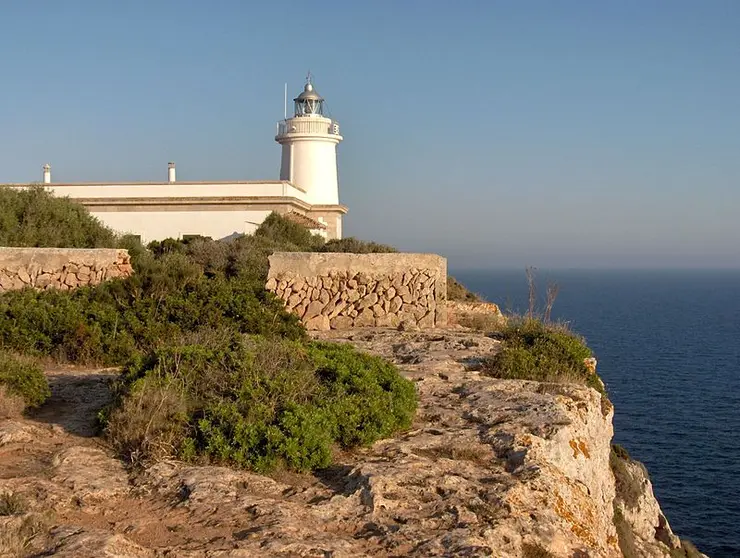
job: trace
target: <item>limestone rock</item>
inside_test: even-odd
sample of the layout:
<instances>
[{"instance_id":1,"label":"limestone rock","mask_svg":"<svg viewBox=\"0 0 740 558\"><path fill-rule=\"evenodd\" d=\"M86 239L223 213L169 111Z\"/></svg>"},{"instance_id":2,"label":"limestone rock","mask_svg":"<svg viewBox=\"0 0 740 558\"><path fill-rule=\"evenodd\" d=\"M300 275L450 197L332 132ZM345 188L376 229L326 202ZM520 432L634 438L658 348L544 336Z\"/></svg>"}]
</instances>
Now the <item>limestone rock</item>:
<instances>
[{"instance_id":1,"label":"limestone rock","mask_svg":"<svg viewBox=\"0 0 740 558\"><path fill-rule=\"evenodd\" d=\"M375 325L377 327L389 327L394 328L399 325L399 321L398 317L392 314L386 314L376 318Z\"/></svg>"},{"instance_id":2,"label":"limestone rock","mask_svg":"<svg viewBox=\"0 0 740 558\"><path fill-rule=\"evenodd\" d=\"M357 306L358 310L369 308L375 305L378 301L378 295L375 293L371 293L366 296L359 301Z\"/></svg>"},{"instance_id":3,"label":"limestone rock","mask_svg":"<svg viewBox=\"0 0 740 558\"><path fill-rule=\"evenodd\" d=\"M52 481L68 488L74 492L77 499L82 505L89 506L126 495L129 491L128 475L121 461L111 456L100 448L74 446L64 450L55 456L52 463L54 474Z\"/></svg>"},{"instance_id":4,"label":"limestone rock","mask_svg":"<svg viewBox=\"0 0 740 558\"><path fill-rule=\"evenodd\" d=\"M153 550L147 549L133 542L122 535L98 529L82 529L72 530L68 529L56 529L52 531L52 539L56 542L52 555L59 558L154 558L155 554Z\"/></svg>"},{"instance_id":5,"label":"limestone rock","mask_svg":"<svg viewBox=\"0 0 740 558\"><path fill-rule=\"evenodd\" d=\"M397 329L400 331L419 331L420 329L415 320L411 319L401 319Z\"/></svg>"},{"instance_id":6,"label":"limestone rock","mask_svg":"<svg viewBox=\"0 0 740 558\"><path fill-rule=\"evenodd\" d=\"M324 307L324 303L319 300L314 300L309 303L305 312L303 315L303 320L307 322L313 318L320 315Z\"/></svg>"},{"instance_id":7,"label":"limestone rock","mask_svg":"<svg viewBox=\"0 0 740 558\"><path fill-rule=\"evenodd\" d=\"M354 321L351 317L347 316L334 316L330 321L330 325L332 329L343 330L350 329L354 325Z\"/></svg>"},{"instance_id":8,"label":"limestone rock","mask_svg":"<svg viewBox=\"0 0 740 558\"><path fill-rule=\"evenodd\" d=\"M330 328L330 321L328 316L320 314L307 320L305 324L306 329L313 331L328 331Z\"/></svg>"},{"instance_id":9,"label":"limestone rock","mask_svg":"<svg viewBox=\"0 0 740 558\"><path fill-rule=\"evenodd\" d=\"M358 313L358 314L354 321L355 327L371 327L375 326L375 316L371 309L365 309Z\"/></svg>"},{"instance_id":10,"label":"limestone rock","mask_svg":"<svg viewBox=\"0 0 740 558\"><path fill-rule=\"evenodd\" d=\"M31 443L37 438L47 435L41 428L22 421L4 420L0 420L0 447L10 444L17 443Z\"/></svg>"}]
</instances>

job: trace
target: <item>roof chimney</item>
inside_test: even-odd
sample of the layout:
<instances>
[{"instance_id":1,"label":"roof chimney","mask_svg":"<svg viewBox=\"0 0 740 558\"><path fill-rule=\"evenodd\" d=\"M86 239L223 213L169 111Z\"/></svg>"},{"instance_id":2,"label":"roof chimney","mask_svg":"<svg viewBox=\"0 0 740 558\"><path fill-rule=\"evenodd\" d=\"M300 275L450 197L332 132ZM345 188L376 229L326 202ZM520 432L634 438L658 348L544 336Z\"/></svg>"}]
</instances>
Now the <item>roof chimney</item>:
<instances>
[{"instance_id":1,"label":"roof chimney","mask_svg":"<svg viewBox=\"0 0 740 558\"><path fill-rule=\"evenodd\" d=\"M176 174L175 163L173 162L169 162L168 165L168 182L172 183L176 182Z\"/></svg>"},{"instance_id":2,"label":"roof chimney","mask_svg":"<svg viewBox=\"0 0 740 558\"><path fill-rule=\"evenodd\" d=\"M43 167L43 183L46 184L50 184L51 182L51 165L47 163Z\"/></svg>"}]
</instances>

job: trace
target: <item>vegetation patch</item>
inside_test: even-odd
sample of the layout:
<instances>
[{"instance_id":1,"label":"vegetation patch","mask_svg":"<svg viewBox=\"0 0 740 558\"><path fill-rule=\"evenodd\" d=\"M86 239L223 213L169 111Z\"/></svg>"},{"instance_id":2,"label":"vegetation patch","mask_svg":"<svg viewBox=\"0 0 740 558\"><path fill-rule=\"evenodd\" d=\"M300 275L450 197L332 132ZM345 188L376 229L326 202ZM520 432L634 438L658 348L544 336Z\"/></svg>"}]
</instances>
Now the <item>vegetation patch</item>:
<instances>
[{"instance_id":1,"label":"vegetation patch","mask_svg":"<svg viewBox=\"0 0 740 558\"><path fill-rule=\"evenodd\" d=\"M545 323L535 318L510 318L500 331L500 337L504 344L499 352L484 361L483 372L489 376L505 379L520 379L544 382L577 383L588 385L606 396L603 384L596 373L589 370L583 360L592 356L592 352L585 343L584 339L572 332L563 324Z\"/></svg>"},{"instance_id":2,"label":"vegetation patch","mask_svg":"<svg viewBox=\"0 0 740 558\"><path fill-rule=\"evenodd\" d=\"M19 407L36 407L43 403L50 395L50 390L48 382L40 366L29 358L19 357L0 350L0 413L11 415L19 412Z\"/></svg>"},{"instance_id":3,"label":"vegetation patch","mask_svg":"<svg viewBox=\"0 0 740 558\"><path fill-rule=\"evenodd\" d=\"M202 459L227 463L264 472L283 466L301 471L324 467L330 463L332 445L336 443L345 448L366 445L410 426L416 407L414 384L402 378L395 367L382 359L361 353L349 346L324 343L302 343L283 339L247 336L228 330L205 330L153 351L127 369L118 388L118 399L107 418L106 433L114 447L135 463L174 455L193 462Z\"/></svg>"},{"instance_id":4,"label":"vegetation patch","mask_svg":"<svg viewBox=\"0 0 740 558\"><path fill-rule=\"evenodd\" d=\"M625 558L640 558L642 555L639 550L637 544L636 539L631 527L625 518L620 507L615 502L613 520L617 534L619 548Z\"/></svg>"},{"instance_id":5,"label":"vegetation patch","mask_svg":"<svg viewBox=\"0 0 740 558\"><path fill-rule=\"evenodd\" d=\"M173 456L193 461L208 460L264 471L283 466L303 471L328 465L333 444L346 448L369 444L410 426L417 400L413 384L402 378L395 367L382 359L360 353L348 346L310 342L298 318L286 311L282 303L264 288L268 271L268 256L275 251L334 251L385 252L393 248L349 239L328 243L301 226L272 213L253 234L222 242L203 237L155 242L145 248L133 237L117 238L77 204L50 196L42 189L0 192L10 200L0 221L0 241L15 245L73 247L119 246L130 250L134 275L71 291L27 289L0 294L0 349L81 364L124 365L124 371L116 390L115 403L99 414L111 443L134 463ZM40 405L50 393L41 370L29 361L4 354L0 352L0 386L8 397L22 397L27 405ZM41 220L54 226L41 227Z\"/></svg>"},{"instance_id":6,"label":"vegetation patch","mask_svg":"<svg viewBox=\"0 0 740 558\"><path fill-rule=\"evenodd\" d=\"M613 445L610 454L610 467L615 477L616 499L622 502L631 509L636 508L643 491L643 478L648 478L647 471L641 463L632 460L621 446ZM639 467L642 471L643 475L638 476L634 475L630 468L632 465Z\"/></svg>"},{"instance_id":7,"label":"vegetation patch","mask_svg":"<svg viewBox=\"0 0 740 558\"><path fill-rule=\"evenodd\" d=\"M365 241L359 240L353 237L345 237L347 238L329 240L317 250L321 252L336 252L362 254L375 253L397 253L398 251L395 247L370 241Z\"/></svg>"},{"instance_id":8,"label":"vegetation patch","mask_svg":"<svg viewBox=\"0 0 740 558\"><path fill-rule=\"evenodd\" d=\"M88 248L111 247L115 246L116 238L114 232L103 225L82 206L71 202L63 198L57 198L40 186L21 189L0 187L0 246L19 247L55 247Z\"/></svg>"},{"instance_id":9,"label":"vegetation patch","mask_svg":"<svg viewBox=\"0 0 740 558\"><path fill-rule=\"evenodd\" d=\"M27 502L19 494L11 492L5 492L0 495L0 516L7 516L20 515L26 512L28 507Z\"/></svg>"},{"instance_id":10,"label":"vegetation patch","mask_svg":"<svg viewBox=\"0 0 740 558\"><path fill-rule=\"evenodd\" d=\"M452 276L448 276L447 281L447 299L451 301L464 302L480 302L483 300L479 296L469 290L465 286Z\"/></svg>"}]
</instances>

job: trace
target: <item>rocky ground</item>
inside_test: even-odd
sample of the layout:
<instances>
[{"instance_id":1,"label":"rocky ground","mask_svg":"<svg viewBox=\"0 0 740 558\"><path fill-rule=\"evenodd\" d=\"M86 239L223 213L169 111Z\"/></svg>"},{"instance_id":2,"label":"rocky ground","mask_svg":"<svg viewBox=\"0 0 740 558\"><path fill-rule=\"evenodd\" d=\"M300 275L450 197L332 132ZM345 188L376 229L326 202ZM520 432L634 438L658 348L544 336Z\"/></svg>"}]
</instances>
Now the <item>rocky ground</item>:
<instances>
[{"instance_id":1,"label":"rocky ground","mask_svg":"<svg viewBox=\"0 0 740 558\"><path fill-rule=\"evenodd\" d=\"M411 431L352 454L338 452L333 466L314 475L280 474L270 477L213 466L192 466L168 460L138 472L127 471L94 433L95 412L106 403L114 370L50 370L54 397L31 418L0 421L0 556L30 556L146 558L162 557L195 558L274 556L333 557L375 556L622 557L614 523L615 481L609 466L612 412L594 391L584 387L490 379L477 372L479 358L496 350L498 341L470 331L455 328L431 332L376 330L322 333L317 336L348 342L395 361L418 388L421 403ZM628 498L617 498L623 537L625 529L641 556L664 556L677 542L661 513L643 469L636 467L624 469L639 489Z\"/></svg>"}]
</instances>

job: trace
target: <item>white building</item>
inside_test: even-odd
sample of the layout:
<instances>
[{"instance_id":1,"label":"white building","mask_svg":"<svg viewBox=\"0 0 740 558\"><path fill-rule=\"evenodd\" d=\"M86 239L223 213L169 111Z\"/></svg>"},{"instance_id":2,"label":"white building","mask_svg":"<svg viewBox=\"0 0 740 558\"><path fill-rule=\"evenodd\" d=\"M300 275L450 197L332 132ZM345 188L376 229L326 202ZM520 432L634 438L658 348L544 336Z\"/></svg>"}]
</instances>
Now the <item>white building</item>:
<instances>
[{"instance_id":1,"label":"white building","mask_svg":"<svg viewBox=\"0 0 740 558\"><path fill-rule=\"evenodd\" d=\"M295 115L279 123L275 139L282 147L280 178L274 181L177 182L175 163L169 163L166 182L111 183L56 183L52 181L50 164L43 167L43 184L57 196L67 196L84 205L93 215L118 232L139 235L144 242L195 235L209 236L216 239L253 232L272 211L283 214L329 239L342 238L342 218L348 209L339 203L336 149L342 139L337 122L324 115L324 100L314 89L309 77L303 92L294 99ZM11 187L28 187L17 183Z\"/></svg>"}]
</instances>

